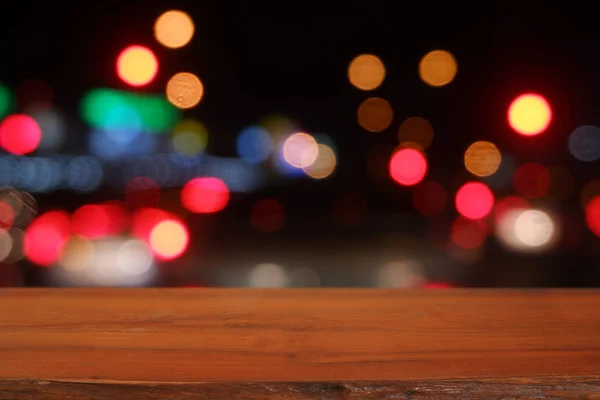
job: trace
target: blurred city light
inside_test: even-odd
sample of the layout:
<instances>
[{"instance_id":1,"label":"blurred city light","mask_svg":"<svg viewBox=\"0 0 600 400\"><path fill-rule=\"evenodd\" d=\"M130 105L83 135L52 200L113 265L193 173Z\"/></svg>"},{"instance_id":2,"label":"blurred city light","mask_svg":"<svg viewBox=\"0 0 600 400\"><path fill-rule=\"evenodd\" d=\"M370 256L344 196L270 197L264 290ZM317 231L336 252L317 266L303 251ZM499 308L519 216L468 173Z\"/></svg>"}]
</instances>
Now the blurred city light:
<instances>
[{"instance_id":1,"label":"blurred city light","mask_svg":"<svg viewBox=\"0 0 600 400\"><path fill-rule=\"evenodd\" d=\"M194 34L195 28L192 18L185 12L177 10L171 10L165 12L158 17L154 25L154 33L155 39L165 47L173 49L180 48L188 44L191 40Z\"/></svg>"},{"instance_id":2,"label":"blurred city light","mask_svg":"<svg viewBox=\"0 0 600 400\"><path fill-rule=\"evenodd\" d=\"M425 55L421 60L419 64L419 76L424 82L431 86L437 87L446 85L454 79L457 72L457 64L453 55L447 51L443 50L433 50Z\"/></svg>"},{"instance_id":3,"label":"blurred city light","mask_svg":"<svg viewBox=\"0 0 600 400\"><path fill-rule=\"evenodd\" d=\"M377 56L370 54L362 54L352 60L348 68L348 77L352 85L361 90L373 90L380 86L385 78L386 72L384 64Z\"/></svg>"},{"instance_id":4,"label":"blurred city light","mask_svg":"<svg viewBox=\"0 0 600 400\"><path fill-rule=\"evenodd\" d=\"M535 136L545 131L548 127L552 118L552 110L547 100L542 95L531 93L527 93L519 96L510 104L508 111L508 121L510 126L518 133L524 136Z\"/></svg>"}]
</instances>

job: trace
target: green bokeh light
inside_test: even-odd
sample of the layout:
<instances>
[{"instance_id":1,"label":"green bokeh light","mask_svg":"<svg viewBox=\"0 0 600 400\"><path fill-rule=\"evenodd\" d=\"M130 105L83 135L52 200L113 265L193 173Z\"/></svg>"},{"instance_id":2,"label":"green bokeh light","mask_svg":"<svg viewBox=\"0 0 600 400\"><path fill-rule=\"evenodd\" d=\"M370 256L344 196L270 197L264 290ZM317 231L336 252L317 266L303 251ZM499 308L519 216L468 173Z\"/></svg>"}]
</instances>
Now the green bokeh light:
<instances>
[{"instance_id":1,"label":"green bokeh light","mask_svg":"<svg viewBox=\"0 0 600 400\"><path fill-rule=\"evenodd\" d=\"M105 88L99 88L92 90L85 94L80 103L80 113L83 119L90 125L99 129L140 129L140 124L143 131L150 133L168 133L181 118L181 112L170 103L163 95L147 94L141 94Z\"/></svg>"},{"instance_id":2,"label":"green bokeh light","mask_svg":"<svg viewBox=\"0 0 600 400\"><path fill-rule=\"evenodd\" d=\"M8 87L1 83L0 84L0 118L3 118L12 111L14 104L13 94Z\"/></svg>"}]
</instances>

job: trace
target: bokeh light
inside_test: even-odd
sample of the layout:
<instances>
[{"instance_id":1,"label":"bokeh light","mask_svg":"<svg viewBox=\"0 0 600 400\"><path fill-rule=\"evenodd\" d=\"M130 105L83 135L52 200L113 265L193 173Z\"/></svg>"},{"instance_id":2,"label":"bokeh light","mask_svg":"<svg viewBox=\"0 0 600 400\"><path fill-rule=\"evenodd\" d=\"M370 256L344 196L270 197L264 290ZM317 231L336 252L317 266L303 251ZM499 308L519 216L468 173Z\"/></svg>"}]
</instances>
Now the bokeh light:
<instances>
[{"instance_id":1,"label":"bokeh light","mask_svg":"<svg viewBox=\"0 0 600 400\"><path fill-rule=\"evenodd\" d=\"M191 180L185 184L181 192L181 203L187 209L192 212L205 214L218 212L224 209L228 204L230 197L230 192L226 184L220 179L212 177L199 177Z\"/></svg>"},{"instance_id":2,"label":"bokeh light","mask_svg":"<svg viewBox=\"0 0 600 400\"><path fill-rule=\"evenodd\" d=\"M494 203L494 196L488 186L480 182L470 182L465 184L457 191L455 199L455 205L458 212L466 218L475 220L486 217L492 210Z\"/></svg>"},{"instance_id":3,"label":"bokeh light","mask_svg":"<svg viewBox=\"0 0 600 400\"><path fill-rule=\"evenodd\" d=\"M437 87L446 85L452 81L455 77L457 72L457 63L453 55L447 51L441 50L435 50L426 54L421 60L419 64L419 76L424 82L431 86Z\"/></svg>"},{"instance_id":4,"label":"bokeh light","mask_svg":"<svg viewBox=\"0 0 600 400\"><path fill-rule=\"evenodd\" d=\"M442 213L446 207L447 203L447 194L443 186L436 182L426 181L419 184L413 189L412 198L413 205L416 210L423 215L431 217Z\"/></svg>"},{"instance_id":5,"label":"bokeh light","mask_svg":"<svg viewBox=\"0 0 600 400\"><path fill-rule=\"evenodd\" d=\"M381 132L389 127L393 119L393 111L388 101L384 99L376 97L366 98L359 106L357 113L357 117L359 125L368 131L373 132Z\"/></svg>"},{"instance_id":6,"label":"bokeh light","mask_svg":"<svg viewBox=\"0 0 600 400\"><path fill-rule=\"evenodd\" d=\"M14 114L5 118L0 125L0 146L5 150L13 154L22 155L33 152L38 146L41 140L42 135L41 130L37 122L30 116L22 114Z\"/></svg>"},{"instance_id":7,"label":"bokeh light","mask_svg":"<svg viewBox=\"0 0 600 400\"><path fill-rule=\"evenodd\" d=\"M428 166L424 155L416 150L407 148L397 151L392 157L389 164L389 172L391 177L399 184L405 186L412 186L422 181L426 174Z\"/></svg>"},{"instance_id":8,"label":"bokeh light","mask_svg":"<svg viewBox=\"0 0 600 400\"><path fill-rule=\"evenodd\" d=\"M41 139L37 150L49 153L55 152L60 149L65 142L66 138L66 130L67 128L64 120L58 113L52 110L42 110L31 114L31 115L40 127L41 133Z\"/></svg>"},{"instance_id":9,"label":"bokeh light","mask_svg":"<svg viewBox=\"0 0 600 400\"><path fill-rule=\"evenodd\" d=\"M157 258L164 260L172 260L182 255L187 248L189 241L189 234L184 224L176 220L168 219L160 222L151 230L149 241L150 247Z\"/></svg>"},{"instance_id":10,"label":"bokeh light","mask_svg":"<svg viewBox=\"0 0 600 400\"><path fill-rule=\"evenodd\" d=\"M592 233L598 237L600 237L600 195L590 200L585 209L585 220L588 227Z\"/></svg>"},{"instance_id":11,"label":"bokeh light","mask_svg":"<svg viewBox=\"0 0 600 400\"><path fill-rule=\"evenodd\" d=\"M253 164L257 164L267 160L273 151L274 147L273 141L268 131L264 128L260 126L250 126L242 131L237 138L236 143L237 154L245 161Z\"/></svg>"},{"instance_id":12,"label":"bokeh light","mask_svg":"<svg viewBox=\"0 0 600 400\"><path fill-rule=\"evenodd\" d=\"M282 229L285 221L285 211L281 203L274 199L262 199L253 206L250 212L250 220L253 227L258 231L262 233L273 233Z\"/></svg>"},{"instance_id":13,"label":"bokeh light","mask_svg":"<svg viewBox=\"0 0 600 400\"><path fill-rule=\"evenodd\" d=\"M467 148L464 157L465 168L475 176L484 177L494 174L498 169L501 163L501 155L498 149L493 143L485 141L476 141Z\"/></svg>"},{"instance_id":14,"label":"bokeh light","mask_svg":"<svg viewBox=\"0 0 600 400\"><path fill-rule=\"evenodd\" d=\"M262 263L257 265L250 271L248 279L248 286L258 288L278 288L287 286L289 282L289 278L286 270L280 265L272 263Z\"/></svg>"},{"instance_id":15,"label":"bokeh light","mask_svg":"<svg viewBox=\"0 0 600 400\"><path fill-rule=\"evenodd\" d=\"M365 90L366 91L378 88L382 83L385 78L386 72L384 64L379 57L371 54L363 54L354 58L349 65L348 70L348 77L352 85L361 90Z\"/></svg>"},{"instance_id":16,"label":"bokeh light","mask_svg":"<svg viewBox=\"0 0 600 400\"><path fill-rule=\"evenodd\" d=\"M579 127L573 131L569 137L568 144L570 153L576 158L581 161L588 162L595 161L600 159L600 127L589 125L585 125Z\"/></svg>"},{"instance_id":17,"label":"bokeh light","mask_svg":"<svg viewBox=\"0 0 600 400\"><path fill-rule=\"evenodd\" d=\"M58 260L61 254L63 247L68 240L71 234L71 224L70 217L66 212L60 211L51 211L37 217L27 228L25 232L24 245L24 251L27 258L32 262L41 266L50 266Z\"/></svg>"},{"instance_id":18,"label":"bokeh light","mask_svg":"<svg viewBox=\"0 0 600 400\"><path fill-rule=\"evenodd\" d=\"M317 179L323 179L329 177L334 171L337 163L336 156L333 150L329 146L322 144L318 144L318 153L317 157L313 163L303 169L306 174L312 178Z\"/></svg>"},{"instance_id":19,"label":"bokeh light","mask_svg":"<svg viewBox=\"0 0 600 400\"><path fill-rule=\"evenodd\" d=\"M403 121L398 130L398 139L400 144L413 143L418 145L423 150L427 149L431 144L433 139L434 133L433 127L429 121L420 117L410 117ZM410 147L410 145L406 145L406 147Z\"/></svg>"},{"instance_id":20,"label":"bokeh light","mask_svg":"<svg viewBox=\"0 0 600 400\"><path fill-rule=\"evenodd\" d=\"M517 194L530 199L543 197L548 193L550 182L550 174L548 169L542 165L537 163L526 163L519 167L515 173L514 178L514 187Z\"/></svg>"},{"instance_id":21,"label":"bokeh light","mask_svg":"<svg viewBox=\"0 0 600 400\"><path fill-rule=\"evenodd\" d=\"M195 28L192 18L185 12L177 10L169 10L160 15L157 19L154 25L154 36L157 41L164 46L173 49L180 48L188 44L191 40L194 34Z\"/></svg>"},{"instance_id":22,"label":"bokeh light","mask_svg":"<svg viewBox=\"0 0 600 400\"><path fill-rule=\"evenodd\" d=\"M171 145L176 152L188 156L194 156L203 152L207 146L208 138L208 132L204 124L198 121L191 119L184 119L175 126L171 137Z\"/></svg>"},{"instance_id":23,"label":"bokeh light","mask_svg":"<svg viewBox=\"0 0 600 400\"><path fill-rule=\"evenodd\" d=\"M501 243L506 248L513 251L523 253L541 253L550 249L556 243L559 236L559 227L553 217L546 211L534 209L514 209L502 215L496 226L496 235Z\"/></svg>"},{"instance_id":24,"label":"bokeh light","mask_svg":"<svg viewBox=\"0 0 600 400\"><path fill-rule=\"evenodd\" d=\"M508 111L508 121L510 126L518 133L525 136L535 136L545 131L548 127L552 118L552 110L547 100L541 95L533 93L527 93L519 96L510 104Z\"/></svg>"},{"instance_id":25,"label":"bokeh light","mask_svg":"<svg viewBox=\"0 0 600 400\"><path fill-rule=\"evenodd\" d=\"M302 169L307 167L314 163L318 156L319 149L316 140L311 135L304 133L295 133L286 139L282 147L283 156L286 162L293 167Z\"/></svg>"},{"instance_id":26,"label":"bokeh light","mask_svg":"<svg viewBox=\"0 0 600 400\"><path fill-rule=\"evenodd\" d=\"M14 106L14 100L13 95L10 89L5 85L0 82L0 119L3 118L13 110Z\"/></svg>"},{"instance_id":27,"label":"bokeh light","mask_svg":"<svg viewBox=\"0 0 600 400\"><path fill-rule=\"evenodd\" d=\"M198 105L204 94L204 86L198 77L192 73L188 72L180 72L171 77L167 83L166 88L166 95L168 100L175 106L181 109L189 109Z\"/></svg>"},{"instance_id":28,"label":"bokeh light","mask_svg":"<svg viewBox=\"0 0 600 400\"><path fill-rule=\"evenodd\" d=\"M144 46L136 45L132 45L123 50L118 57L116 67L119 78L124 82L134 87L139 87L147 85L154 80L158 72L158 60L152 51Z\"/></svg>"},{"instance_id":29,"label":"bokeh light","mask_svg":"<svg viewBox=\"0 0 600 400\"><path fill-rule=\"evenodd\" d=\"M487 235L487 228L485 224L482 220L474 220L458 216L454 221L451 228L451 239L454 244L464 249L468 249L469 250L478 248L485 242Z\"/></svg>"}]
</instances>

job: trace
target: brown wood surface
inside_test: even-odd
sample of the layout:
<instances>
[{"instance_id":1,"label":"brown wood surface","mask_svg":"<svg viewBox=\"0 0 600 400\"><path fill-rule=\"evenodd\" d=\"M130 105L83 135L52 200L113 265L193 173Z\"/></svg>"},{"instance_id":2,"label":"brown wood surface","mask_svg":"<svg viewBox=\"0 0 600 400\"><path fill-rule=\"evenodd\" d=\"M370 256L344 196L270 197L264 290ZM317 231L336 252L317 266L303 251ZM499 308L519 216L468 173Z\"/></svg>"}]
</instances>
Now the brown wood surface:
<instances>
[{"instance_id":1,"label":"brown wood surface","mask_svg":"<svg viewBox=\"0 0 600 400\"><path fill-rule=\"evenodd\" d=\"M469 399L559 399L600 399L600 290L438 290L416 291L354 289L288 290L208 289L17 289L0 291L0 399L105 399L122 398L149 399L421 399L446 398Z\"/></svg>"}]
</instances>

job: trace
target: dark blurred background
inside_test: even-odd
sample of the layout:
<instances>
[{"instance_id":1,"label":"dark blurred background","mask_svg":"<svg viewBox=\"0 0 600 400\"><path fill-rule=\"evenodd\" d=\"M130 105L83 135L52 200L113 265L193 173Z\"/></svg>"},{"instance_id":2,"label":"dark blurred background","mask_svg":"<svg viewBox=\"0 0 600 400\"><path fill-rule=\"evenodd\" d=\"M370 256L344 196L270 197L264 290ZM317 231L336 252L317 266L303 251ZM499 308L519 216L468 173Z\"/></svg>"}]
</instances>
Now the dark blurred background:
<instances>
[{"instance_id":1,"label":"dark blurred background","mask_svg":"<svg viewBox=\"0 0 600 400\"><path fill-rule=\"evenodd\" d=\"M596 12L572 3L553 8L542 2L521 2L518 7L409 4L375 1L275 3L271 2L114 1L69 3L20 1L4 4L0 29L0 148L0 285L5 286L243 286L275 287L352 286L403 288L597 286L600 282L600 171L600 56Z\"/></svg>"}]
</instances>

